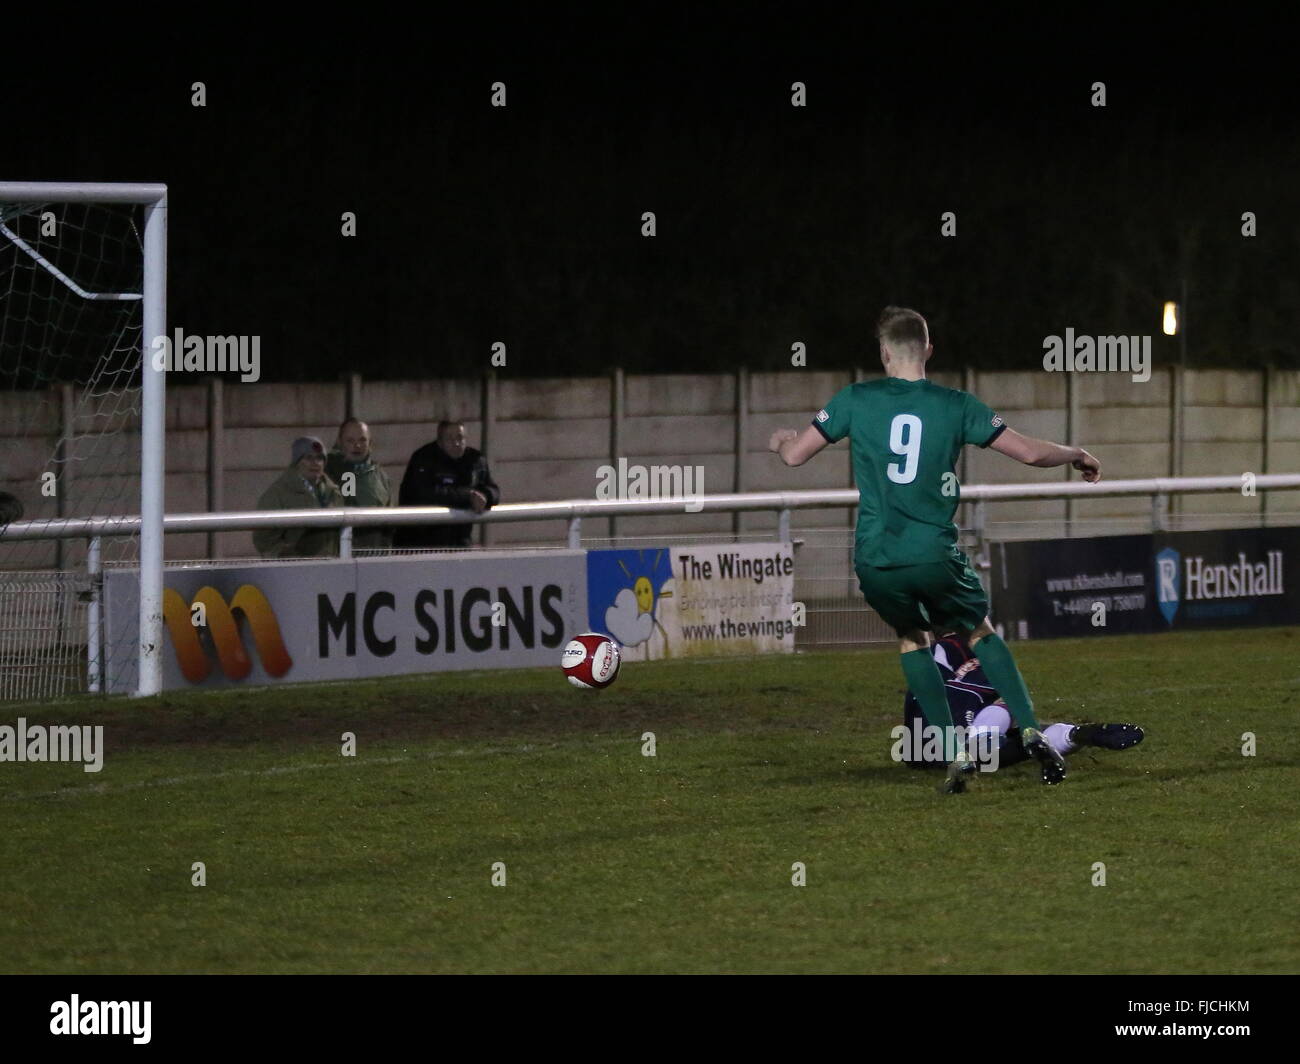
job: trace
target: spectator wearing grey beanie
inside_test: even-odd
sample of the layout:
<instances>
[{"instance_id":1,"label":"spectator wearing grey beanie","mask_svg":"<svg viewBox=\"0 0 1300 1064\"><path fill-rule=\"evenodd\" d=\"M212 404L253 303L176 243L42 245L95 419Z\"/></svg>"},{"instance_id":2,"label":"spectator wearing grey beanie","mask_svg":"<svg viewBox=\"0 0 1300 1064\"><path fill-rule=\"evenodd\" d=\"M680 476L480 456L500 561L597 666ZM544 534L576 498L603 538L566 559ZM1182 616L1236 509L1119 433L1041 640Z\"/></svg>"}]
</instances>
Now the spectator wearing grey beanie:
<instances>
[{"instance_id":1,"label":"spectator wearing grey beanie","mask_svg":"<svg viewBox=\"0 0 1300 1064\"><path fill-rule=\"evenodd\" d=\"M326 450L319 438L303 436L296 439L291 447L291 464L267 489L258 500L257 508L261 510L296 510L343 507L343 500L337 486L325 473ZM333 557L339 554L339 528L284 527L258 529L253 535L254 544L261 556L269 558L286 558Z\"/></svg>"}]
</instances>

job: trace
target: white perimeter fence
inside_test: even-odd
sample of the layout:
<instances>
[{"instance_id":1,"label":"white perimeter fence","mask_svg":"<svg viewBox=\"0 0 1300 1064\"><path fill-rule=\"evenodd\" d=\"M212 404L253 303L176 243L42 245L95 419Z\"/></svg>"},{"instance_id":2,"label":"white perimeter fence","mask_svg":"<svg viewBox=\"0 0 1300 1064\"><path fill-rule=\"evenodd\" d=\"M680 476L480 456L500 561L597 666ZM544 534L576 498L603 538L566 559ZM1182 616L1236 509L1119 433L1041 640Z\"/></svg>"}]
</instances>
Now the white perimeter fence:
<instances>
[{"instance_id":1,"label":"white perimeter fence","mask_svg":"<svg viewBox=\"0 0 1300 1064\"><path fill-rule=\"evenodd\" d=\"M17 540L81 538L89 542L85 572L0 572L0 700L38 700L99 688L98 668L101 633L101 538L140 534L140 516L61 519L15 523L0 532L0 545ZM778 524L773 532L743 533L742 540L791 540L790 516L793 510L856 507L859 495L854 488L702 495L687 501L680 499L596 501L589 500L504 504L482 514L436 507L334 509L306 511L262 511L166 515L164 533L224 532L272 527L341 527L341 556L350 557L353 527L510 522L565 522L564 547L583 548L582 519L638 514L685 515L680 534L635 537L655 545L717 538L688 532L690 513L776 512ZM853 531L839 529L800 529L794 539L799 548L795 595L808 606L808 625L797 633L801 648L847 646L892 639L892 632L861 602L852 565ZM978 569L988 568L988 507L1001 501L1138 496L1152 499L1150 530L1166 530L1169 497L1188 494L1246 492L1242 476L1221 476L1040 484L970 485L960 488L960 500L967 508L963 539ZM141 603L140 637L162 644L161 578L157 579L158 601ZM1255 476L1249 484L1253 491L1300 490L1300 473ZM635 546L635 540L624 539L600 545ZM188 561L175 564L191 569L211 563Z\"/></svg>"}]
</instances>

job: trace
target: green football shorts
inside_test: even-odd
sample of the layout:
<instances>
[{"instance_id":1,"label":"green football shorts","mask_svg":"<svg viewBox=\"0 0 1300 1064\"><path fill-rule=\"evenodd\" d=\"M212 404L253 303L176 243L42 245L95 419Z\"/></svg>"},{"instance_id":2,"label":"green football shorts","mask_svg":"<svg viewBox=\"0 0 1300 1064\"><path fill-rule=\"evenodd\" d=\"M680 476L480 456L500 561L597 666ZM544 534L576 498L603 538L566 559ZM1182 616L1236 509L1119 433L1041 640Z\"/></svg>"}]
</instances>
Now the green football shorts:
<instances>
[{"instance_id":1,"label":"green football shorts","mask_svg":"<svg viewBox=\"0 0 1300 1064\"><path fill-rule=\"evenodd\" d=\"M858 562L855 567L861 590L867 602L897 632L952 629L967 632L979 626L989 614L989 603L979 578L971 568L965 555L958 552L956 557L937 562L885 568L878 568Z\"/></svg>"}]
</instances>

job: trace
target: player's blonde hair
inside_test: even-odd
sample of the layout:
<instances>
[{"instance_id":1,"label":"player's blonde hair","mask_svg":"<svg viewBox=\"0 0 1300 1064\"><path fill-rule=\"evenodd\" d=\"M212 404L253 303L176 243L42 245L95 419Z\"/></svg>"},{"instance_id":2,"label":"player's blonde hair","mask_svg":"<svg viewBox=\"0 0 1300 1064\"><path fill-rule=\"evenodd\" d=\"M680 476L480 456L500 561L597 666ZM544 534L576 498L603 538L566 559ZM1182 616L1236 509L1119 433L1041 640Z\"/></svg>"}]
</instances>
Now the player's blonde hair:
<instances>
[{"instance_id":1,"label":"player's blonde hair","mask_svg":"<svg viewBox=\"0 0 1300 1064\"><path fill-rule=\"evenodd\" d=\"M876 337L893 352L903 357L921 358L929 344L928 327L924 317L912 309L888 305L882 312L877 322Z\"/></svg>"}]
</instances>

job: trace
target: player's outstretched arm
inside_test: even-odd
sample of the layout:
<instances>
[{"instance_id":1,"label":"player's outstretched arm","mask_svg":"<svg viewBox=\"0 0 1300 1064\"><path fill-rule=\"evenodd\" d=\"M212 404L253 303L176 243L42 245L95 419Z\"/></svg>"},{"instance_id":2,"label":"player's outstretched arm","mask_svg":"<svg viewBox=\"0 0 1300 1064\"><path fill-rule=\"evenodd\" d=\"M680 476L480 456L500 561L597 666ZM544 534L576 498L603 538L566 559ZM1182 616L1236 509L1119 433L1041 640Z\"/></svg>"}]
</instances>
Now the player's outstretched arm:
<instances>
[{"instance_id":1,"label":"player's outstretched arm","mask_svg":"<svg viewBox=\"0 0 1300 1064\"><path fill-rule=\"evenodd\" d=\"M778 454L787 466L799 466L806 462L827 446L828 440L816 427L810 426L801 433L793 429L776 429L769 440L769 450Z\"/></svg>"},{"instance_id":2,"label":"player's outstretched arm","mask_svg":"<svg viewBox=\"0 0 1300 1064\"><path fill-rule=\"evenodd\" d=\"M1007 427L989 446L994 450L1029 466L1049 468L1069 464L1081 472L1087 482L1096 483L1101 479L1100 465L1097 459L1082 448L1055 443L1022 435L1014 430Z\"/></svg>"}]
</instances>

